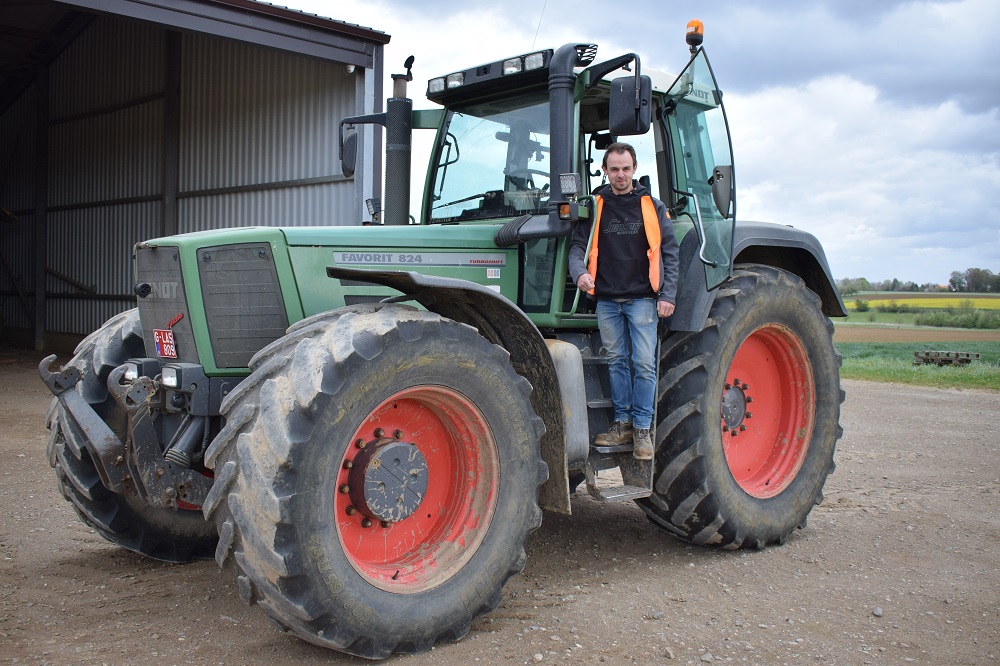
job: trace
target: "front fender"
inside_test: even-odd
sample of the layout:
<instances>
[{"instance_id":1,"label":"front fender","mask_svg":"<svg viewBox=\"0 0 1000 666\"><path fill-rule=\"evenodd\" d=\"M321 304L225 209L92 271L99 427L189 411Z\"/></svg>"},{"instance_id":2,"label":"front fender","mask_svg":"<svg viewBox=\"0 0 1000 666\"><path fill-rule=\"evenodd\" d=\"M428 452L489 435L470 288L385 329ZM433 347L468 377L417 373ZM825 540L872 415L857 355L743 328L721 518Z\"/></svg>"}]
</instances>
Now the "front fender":
<instances>
[{"instance_id":1,"label":"front fender","mask_svg":"<svg viewBox=\"0 0 1000 666\"><path fill-rule=\"evenodd\" d=\"M326 274L332 278L364 281L392 288L406 295L391 300L413 300L428 310L453 320L474 326L484 338L508 351L513 369L530 382L533 388L531 399L536 414L543 420L546 429L541 441L541 454L549 469L549 478L540 488L538 501L542 508L569 514L569 491L561 397L558 380L553 362L541 333L516 305L497 292L479 284L460 279L430 276L406 271L381 271L329 266Z\"/></svg>"}]
</instances>

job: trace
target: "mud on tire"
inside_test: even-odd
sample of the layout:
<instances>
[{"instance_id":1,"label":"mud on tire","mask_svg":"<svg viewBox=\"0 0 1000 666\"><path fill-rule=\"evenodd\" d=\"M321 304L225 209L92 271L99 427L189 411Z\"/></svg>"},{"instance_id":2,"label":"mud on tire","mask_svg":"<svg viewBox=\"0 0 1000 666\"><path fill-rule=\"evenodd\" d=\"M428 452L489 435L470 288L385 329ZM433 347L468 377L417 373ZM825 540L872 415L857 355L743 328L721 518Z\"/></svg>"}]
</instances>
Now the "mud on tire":
<instances>
[{"instance_id":1,"label":"mud on tire","mask_svg":"<svg viewBox=\"0 0 1000 666\"><path fill-rule=\"evenodd\" d=\"M103 485L84 441L74 434L57 399L53 399L47 417L50 434L47 450L49 463L55 470L61 493L73 506L80 518L108 541L150 558L171 562L184 562L194 558L212 556L217 539L214 525L206 522L199 511L161 509L148 506L137 493L114 493ZM77 390L123 442L127 426L125 413L107 391L107 379L112 370L130 358L146 356L137 309L118 314L81 342L68 365L80 369L81 380L72 390Z\"/></svg>"},{"instance_id":2,"label":"mud on tire","mask_svg":"<svg viewBox=\"0 0 1000 666\"><path fill-rule=\"evenodd\" d=\"M658 400L657 449L653 496L637 502L655 524L688 541L732 549L783 543L795 528L804 527L811 508L822 501L822 487L834 467L834 447L842 432L838 419L844 395L839 382L840 356L832 342L833 325L821 311L818 297L794 274L766 266L738 266L731 279L720 288L703 330L692 333L674 333L661 342Z\"/></svg>"},{"instance_id":3,"label":"mud on tire","mask_svg":"<svg viewBox=\"0 0 1000 666\"><path fill-rule=\"evenodd\" d=\"M275 624L310 642L370 659L428 650L436 641L462 638L474 618L497 607L505 581L524 567L526 536L542 522L536 494L547 473L537 445L544 427L530 406L530 384L514 372L506 352L482 338L475 329L428 312L400 305L363 305L302 321L251 360L252 374L222 404L228 423L211 445L206 458L217 478L203 510L219 527L218 563L235 562L242 599L262 606ZM356 495L359 486L379 482L378 472L393 464L408 459L413 482L388 509ZM419 499L402 499L422 478L427 488ZM383 455L378 466L364 457Z\"/></svg>"}]
</instances>

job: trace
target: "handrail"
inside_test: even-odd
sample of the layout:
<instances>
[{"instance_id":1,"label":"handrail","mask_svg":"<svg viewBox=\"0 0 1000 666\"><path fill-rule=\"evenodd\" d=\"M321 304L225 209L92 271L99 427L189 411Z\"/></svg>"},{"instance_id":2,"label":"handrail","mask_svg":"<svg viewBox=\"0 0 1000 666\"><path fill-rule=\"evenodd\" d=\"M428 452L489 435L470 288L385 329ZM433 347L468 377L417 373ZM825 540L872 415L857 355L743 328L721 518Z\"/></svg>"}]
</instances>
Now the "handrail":
<instances>
[{"instance_id":1,"label":"handrail","mask_svg":"<svg viewBox=\"0 0 1000 666\"><path fill-rule=\"evenodd\" d=\"M697 197L693 193L675 190L676 193L690 198L694 204L696 215L696 219L700 234L699 259L705 264L712 267L717 267L719 263L706 258L704 254L707 244L707 237L704 226Z\"/></svg>"}]
</instances>

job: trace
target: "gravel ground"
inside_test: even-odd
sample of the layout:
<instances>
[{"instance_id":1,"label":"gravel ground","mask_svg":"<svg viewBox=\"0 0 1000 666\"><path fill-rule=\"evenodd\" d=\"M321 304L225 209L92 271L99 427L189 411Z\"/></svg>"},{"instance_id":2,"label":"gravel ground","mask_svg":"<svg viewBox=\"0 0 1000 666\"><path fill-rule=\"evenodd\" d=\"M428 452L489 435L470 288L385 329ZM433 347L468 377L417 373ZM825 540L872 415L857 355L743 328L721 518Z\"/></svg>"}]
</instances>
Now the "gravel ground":
<instances>
[{"instance_id":1,"label":"gravel ground","mask_svg":"<svg viewBox=\"0 0 1000 666\"><path fill-rule=\"evenodd\" d=\"M785 546L752 552L724 552L689 546L656 529L633 504L603 505L584 495L574 499L572 518L550 514L529 541L527 569L509 582L500 608L476 622L465 640L390 662L455 666L481 663L742 664L992 664L1000 661L1000 548L999 392L943 390L845 380L844 429L824 502L812 511L808 528L793 535ZM261 612L240 602L232 574L207 561L175 566L147 560L109 544L84 525L61 496L45 457L47 392L35 373L36 355L7 353L0 355L0 497L6 509L0 521L0 662L43 664L181 664L368 663L314 647L273 629Z\"/></svg>"}]
</instances>

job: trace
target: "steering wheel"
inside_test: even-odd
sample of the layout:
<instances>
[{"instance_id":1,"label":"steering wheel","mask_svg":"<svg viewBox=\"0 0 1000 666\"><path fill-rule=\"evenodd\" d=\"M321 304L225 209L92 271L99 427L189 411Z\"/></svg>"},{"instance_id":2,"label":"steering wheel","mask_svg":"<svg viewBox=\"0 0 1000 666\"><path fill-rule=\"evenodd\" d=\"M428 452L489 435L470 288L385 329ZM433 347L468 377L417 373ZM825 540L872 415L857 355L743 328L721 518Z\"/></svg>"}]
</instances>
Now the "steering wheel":
<instances>
[{"instance_id":1,"label":"steering wheel","mask_svg":"<svg viewBox=\"0 0 1000 666\"><path fill-rule=\"evenodd\" d=\"M545 177L547 180L549 177L549 173L545 171L528 168L523 169L517 169L509 172L505 175L511 179L515 186L519 184L512 179L519 178L524 182L524 185L520 187L523 189L539 189L534 187L528 188L528 183L533 184L532 176L536 175Z\"/></svg>"}]
</instances>

